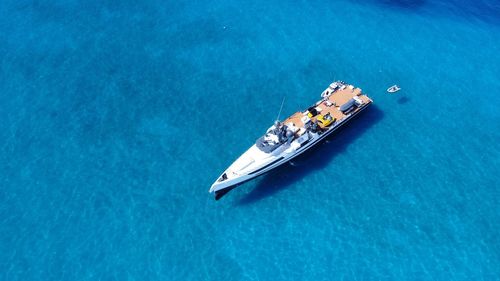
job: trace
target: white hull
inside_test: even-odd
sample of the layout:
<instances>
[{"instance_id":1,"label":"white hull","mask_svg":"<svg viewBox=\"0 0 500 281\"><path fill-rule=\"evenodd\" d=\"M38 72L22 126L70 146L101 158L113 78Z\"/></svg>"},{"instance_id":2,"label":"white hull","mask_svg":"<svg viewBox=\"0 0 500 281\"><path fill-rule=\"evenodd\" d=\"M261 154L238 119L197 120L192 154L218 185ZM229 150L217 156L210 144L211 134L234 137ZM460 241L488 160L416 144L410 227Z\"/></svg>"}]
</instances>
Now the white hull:
<instances>
[{"instance_id":1,"label":"white hull","mask_svg":"<svg viewBox=\"0 0 500 281\"><path fill-rule=\"evenodd\" d=\"M302 145L294 143L295 141L289 144L284 144L282 148L278 151L270 154L261 159L258 157L263 155L258 149L255 144L250 148L239 158L223 173L219 179L224 175L228 175L226 180L221 181L217 181L210 187L210 192L220 192L224 190L229 190L242 183L255 178L288 162L306 151L315 145L345 124L351 119L362 111L372 103L365 103L355 111L346 116L346 118L334 124L327 130L320 134L312 133L307 141L307 143ZM256 158L263 160L261 161L255 161ZM232 170L237 170L238 173L232 172ZM246 165L245 161L251 163Z\"/></svg>"}]
</instances>

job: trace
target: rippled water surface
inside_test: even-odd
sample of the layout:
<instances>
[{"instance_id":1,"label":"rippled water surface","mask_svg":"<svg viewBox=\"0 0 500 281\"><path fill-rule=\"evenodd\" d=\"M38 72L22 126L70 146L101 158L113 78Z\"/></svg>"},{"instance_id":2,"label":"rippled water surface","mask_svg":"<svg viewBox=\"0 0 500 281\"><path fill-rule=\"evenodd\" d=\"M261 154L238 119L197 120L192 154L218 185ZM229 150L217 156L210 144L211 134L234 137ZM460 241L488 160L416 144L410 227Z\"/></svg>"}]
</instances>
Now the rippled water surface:
<instances>
[{"instance_id":1,"label":"rippled water surface","mask_svg":"<svg viewBox=\"0 0 500 281\"><path fill-rule=\"evenodd\" d=\"M500 97L500 3L495 0L355 0L281 2L277 1L87 1L4 1L0 2L0 186L0 280L474 280L493 280L500 275ZM310 105L331 81L341 79L357 85L376 102L372 107L336 134L294 162L234 190L217 203L207 191L218 175L263 133L276 117L282 98L286 97L282 117ZM404 89L390 96L385 88L397 83Z\"/></svg>"}]
</instances>

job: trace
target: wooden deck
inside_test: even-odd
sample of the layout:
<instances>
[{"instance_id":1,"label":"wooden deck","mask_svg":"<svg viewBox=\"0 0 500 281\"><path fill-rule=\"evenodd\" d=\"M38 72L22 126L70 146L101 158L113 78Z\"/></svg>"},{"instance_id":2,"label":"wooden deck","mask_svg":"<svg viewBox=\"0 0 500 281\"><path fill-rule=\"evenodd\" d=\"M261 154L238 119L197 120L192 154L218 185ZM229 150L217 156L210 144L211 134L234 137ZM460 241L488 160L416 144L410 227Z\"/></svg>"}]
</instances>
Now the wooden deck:
<instances>
[{"instance_id":1,"label":"wooden deck","mask_svg":"<svg viewBox=\"0 0 500 281\"><path fill-rule=\"evenodd\" d=\"M345 88L336 90L332 94L320 100L315 104L317 109L320 109L319 114L316 116L311 118L311 121L315 122L318 116L323 115L323 116L329 113L331 117L336 118L337 122L341 120L347 116L340 111L340 106L341 106L356 96L364 102L362 103L371 103L372 101L370 98L362 93L361 89L355 87L351 85L345 85ZM293 123L296 127L303 128L304 124L302 118L308 114L307 109L302 112L297 112L292 115L283 121L284 124ZM331 88L327 88L324 92L328 91L331 93ZM322 122L318 122L321 128L323 128ZM354 112L360 109L359 108L355 108Z\"/></svg>"}]
</instances>

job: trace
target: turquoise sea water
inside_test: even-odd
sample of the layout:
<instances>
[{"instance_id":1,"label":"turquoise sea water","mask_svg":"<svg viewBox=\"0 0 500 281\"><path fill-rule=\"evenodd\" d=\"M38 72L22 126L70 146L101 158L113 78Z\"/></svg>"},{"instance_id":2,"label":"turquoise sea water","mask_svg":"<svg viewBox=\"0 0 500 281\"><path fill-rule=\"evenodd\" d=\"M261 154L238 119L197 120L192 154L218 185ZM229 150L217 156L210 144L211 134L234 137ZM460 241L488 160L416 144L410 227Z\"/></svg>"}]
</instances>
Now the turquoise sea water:
<instances>
[{"instance_id":1,"label":"turquoise sea water","mask_svg":"<svg viewBox=\"0 0 500 281\"><path fill-rule=\"evenodd\" d=\"M3 1L0 7L0 280L498 280L500 273L500 3L495 0L425 0L247 1L49 1ZM273 123L283 97L287 96L282 117L310 105L331 81L340 79L353 83L374 99L374 106L328 140L294 162L234 190L217 203L207 190L220 173ZM384 89L397 82L404 90L389 96Z\"/></svg>"}]
</instances>

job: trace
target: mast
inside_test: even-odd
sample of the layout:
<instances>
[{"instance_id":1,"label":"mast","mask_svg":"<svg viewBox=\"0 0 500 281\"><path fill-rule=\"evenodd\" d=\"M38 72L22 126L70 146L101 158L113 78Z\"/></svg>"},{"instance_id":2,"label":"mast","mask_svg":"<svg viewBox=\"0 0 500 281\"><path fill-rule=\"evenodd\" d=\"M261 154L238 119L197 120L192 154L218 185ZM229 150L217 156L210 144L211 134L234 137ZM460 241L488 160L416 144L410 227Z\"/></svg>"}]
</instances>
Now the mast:
<instances>
[{"instance_id":1,"label":"mast","mask_svg":"<svg viewBox=\"0 0 500 281\"><path fill-rule=\"evenodd\" d=\"M276 119L276 121L279 121L280 115L284 104L285 98L287 96L284 96L282 101L278 115Z\"/></svg>"}]
</instances>

